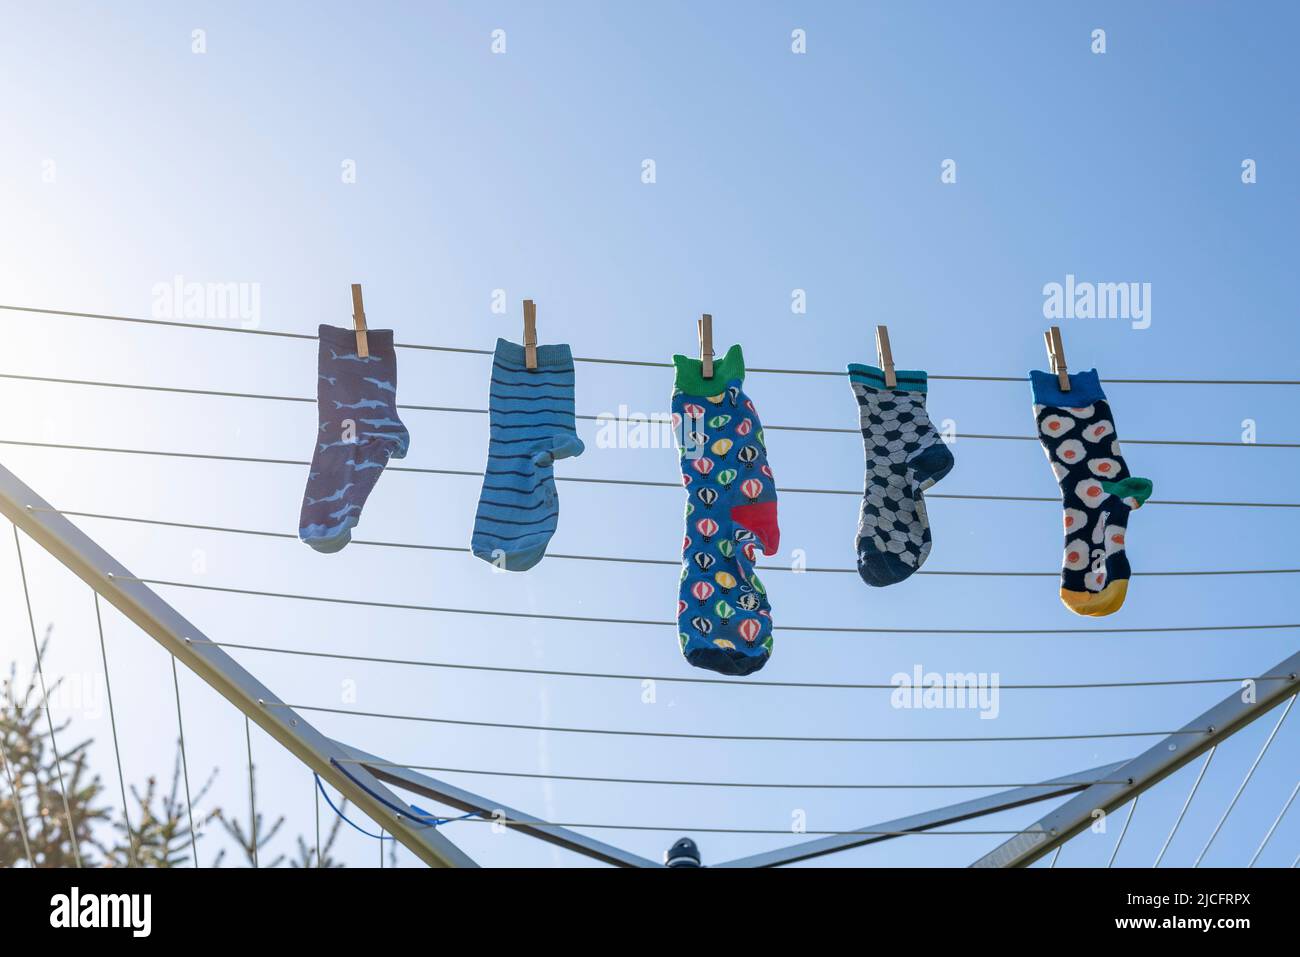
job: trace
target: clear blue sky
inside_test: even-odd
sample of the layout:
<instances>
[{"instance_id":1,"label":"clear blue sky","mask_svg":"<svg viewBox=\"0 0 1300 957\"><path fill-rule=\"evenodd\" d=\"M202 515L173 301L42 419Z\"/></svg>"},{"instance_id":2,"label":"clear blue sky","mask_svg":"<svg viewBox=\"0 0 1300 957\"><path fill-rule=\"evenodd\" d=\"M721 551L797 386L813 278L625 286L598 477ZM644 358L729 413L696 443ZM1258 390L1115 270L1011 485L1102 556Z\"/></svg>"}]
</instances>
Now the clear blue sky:
<instances>
[{"instance_id":1,"label":"clear blue sky","mask_svg":"<svg viewBox=\"0 0 1300 957\"><path fill-rule=\"evenodd\" d=\"M888 322L898 365L942 375L1018 375L1043 364L1043 284L1065 280L1152 283L1152 325L1079 319L1062 322L1070 364L1103 377L1297 378L1295 37L1300 17L1290 4L546 4L196 4L183 8L4 4L0 48L7 149L0 156L0 303L149 317L158 282L256 283L262 328L313 334L319 322L348 323L350 282L363 282L369 321L410 342L490 349L497 336L519 339L521 298L537 300L542 342L570 342L575 354L659 361L695 348L695 316L712 312L719 349L739 340L751 365L827 369L873 360L872 326ZM943 637L782 632L785 625L1036 629L1295 622L1295 575L1136 578L1123 611L1102 622L1074 618L1059 604L1054 579L921 577L878 591L849 574L770 573L777 646L764 680L886 682L899 670L997 672L1003 684L1255 675L1295 649L1296 631ZM338 707L342 682L356 681L358 709L492 721L745 734L940 736L1173 730L1232 686L1002 692L996 721L969 711L896 711L885 693L662 684L645 704L640 684L393 667L240 652L240 660L287 701ZM321 714L310 716L325 732L395 760L457 768L704 780L888 783L1034 781L1126 757L1155 739L969 744L773 744L643 739L476 729ZM83 528L140 575L205 584L475 608L669 620L677 597L675 567L549 560L524 575L498 575L470 556L357 546L323 557L297 542L82 519ZM481 664L691 677L671 628L559 623L329 606L168 588L161 592L213 638L285 647ZM307 342L4 313L1 372L303 396L314 394L314 346ZM311 405L0 381L4 438L295 459L309 456L316 419ZM306 469L0 447L0 460L60 508L293 532ZM757 790L620 786L452 775L448 779L551 820L784 829L801 808L813 830L857 827L984 792ZM1137 572L1294 567L1295 510L1150 505L1132 517L1129 550ZM1259 442L1300 442L1295 387L1108 386L1120 438L1240 441L1243 419L1256 421ZM1060 555L1059 507L1051 503L932 500L933 570L1056 571ZM680 553L680 490L562 483L557 552L672 559ZM1155 498L1295 502L1296 450L1127 444L1129 467L1155 481ZM111 609L105 624L128 780L171 769L175 713L167 655ZM386 474L366 508L358 537L466 546L479 487L475 478ZM29 547L36 623L55 627L48 668L96 683L101 671L89 589ZM221 768L212 801L241 814L247 795L242 716L188 674L181 675L192 777ZM940 493L1055 495L1055 483L1036 443L961 439ZM1300 718L1291 717L1205 861L1244 864L1295 784ZM782 565L800 548L811 566L851 567L858 501L848 496L781 494ZM769 431L770 459L780 487L860 488L863 456L856 435ZM752 373L746 385L767 425L854 426L857 409L844 379ZM934 381L930 414L966 433L1031 434L1027 384ZM482 408L488 390L486 357L405 350L399 354L400 402ZM1274 713L1221 748L1166 861L1191 863L1272 726ZM578 413L666 410L671 370L579 364ZM488 439L483 416L411 411L411 466L481 469ZM314 826L311 774L255 728L261 810L289 816L282 848ZM1143 797L1117 862L1148 867L1191 785L1193 766ZM586 422L587 454L559 464L558 475L677 480L673 451L599 448ZM915 837L827 861L875 865L967 864L997 837ZM532 840L465 823L447 832L485 864L564 865L580 860ZM31 659L12 546L0 546L0 659ZM701 835L714 862L791 842L792 836ZM71 715L112 782L108 719L81 708ZM1106 863L1119 828L1069 844L1059 866ZM1260 863L1289 865L1300 848L1300 812L1291 811ZM597 836L656 858L678 833L598 831ZM350 864L374 862L374 843L347 833L339 845ZM1041 813L1030 807L971 826L1014 830ZM793 29L807 30L807 54L789 51ZM807 314L790 312L792 290L807 290ZM1107 53L1089 52L1093 29L1106 30ZM206 30L207 53L191 53L192 30ZM957 162L957 183L939 182L944 160ZM1241 183L1246 158L1257 161L1258 183ZM506 31L506 54L490 52L494 29Z\"/></svg>"}]
</instances>

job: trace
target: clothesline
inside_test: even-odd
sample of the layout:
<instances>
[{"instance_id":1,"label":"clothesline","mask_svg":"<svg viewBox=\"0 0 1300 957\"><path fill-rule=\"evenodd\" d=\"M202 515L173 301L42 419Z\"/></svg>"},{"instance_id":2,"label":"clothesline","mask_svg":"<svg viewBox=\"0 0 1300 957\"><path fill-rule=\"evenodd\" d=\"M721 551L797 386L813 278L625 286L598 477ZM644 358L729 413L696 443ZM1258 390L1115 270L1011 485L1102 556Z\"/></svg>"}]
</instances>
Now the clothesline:
<instances>
[{"instance_id":1,"label":"clothesline","mask_svg":"<svg viewBox=\"0 0 1300 957\"><path fill-rule=\"evenodd\" d=\"M0 379L80 386L267 401L275 401L316 404L316 398L258 393L87 380L0 373ZM1300 449L1300 442L1252 442L1209 440L1126 439L1124 445ZM764 424L765 431L787 431L800 433L861 435L861 429L842 427ZM400 411L419 411L437 413L488 415L491 410L483 408L396 403L394 407ZM1039 441L1037 436L953 432L950 438L969 440ZM618 422L617 418L607 414L576 414L576 420L599 422ZM648 421L649 426L655 426L655 421Z\"/></svg>"},{"instance_id":2,"label":"clothesline","mask_svg":"<svg viewBox=\"0 0 1300 957\"><path fill-rule=\"evenodd\" d=\"M649 825L612 823L535 821L531 819L513 820L507 817L466 817L460 822L468 824L478 823L494 824L504 827L520 827L535 831L553 828L650 832L695 833L749 835L777 835L789 838L794 833L789 826L782 828L739 828L667 825ZM848 830L803 829L797 832L797 836L865 836L870 835L896 837L929 836L1012 836L1022 832L1007 830L876 830L855 828Z\"/></svg>"},{"instance_id":3,"label":"clothesline","mask_svg":"<svg viewBox=\"0 0 1300 957\"><path fill-rule=\"evenodd\" d=\"M415 722L529 731L614 736L706 740L840 744L995 743L1118 739L1143 737L1198 736L1208 732L1209 728L1139 731L1103 732L1055 735L913 736L892 737L856 736L757 735L614 729L481 721L358 710L294 703L267 701L265 707Z\"/></svg>"},{"instance_id":4,"label":"clothesline","mask_svg":"<svg viewBox=\"0 0 1300 957\"><path fill-rule=\"evenodd\" d=\"M59 509L37 509L56 513L68 517L79 517L265 537L299 540L296 534L205 524L190 523ZM1300 574L1300 568L1277 568L1269 569L1145 571L1133 573L1135 577L1191 577L1258 574ZM547 555L554 559L664 566L680 568L680 560L617 556L553 553ZM916 575L976 577L1058 577L1059 572L930 570L922 569ZM403 549L469 554L471 549L460 546L353 539L352 544ZM795 567L783 564L755 564L758 570L797 573L829 573L858 574L854 567Z\"/></svg>"},{"instance_id":5,"label":"clothesline","mask_svg":"<svg viewBox=\"0 0 1300 957\"><path fill-rule=\"evenodd\" d=\"M822 742L826 744L926 744L931 741L981 745L985 742L1078 741L1181 735L1196 736L1209 731L1209 727L1174 731L1133 731L1074 733L1070 735L1021 735L950 737L829 737L781 735L727 735L720 733L657 731L595 727L563 727L449 718L445 716L348 710L331 707L268 702L268 707L289 707L304 711L465 727L515 729L522 731L671 739L782 742ZM389 767L412 767L452 774L477 774L506 778L583 781L587 783L658 785L716 788L861 789L1050 787L1043 784L782 783L774 781L677 780L520 772L424 765L385 765ZM879 635L978 633L993 635L1069 635L1073 633L1110 633L1246 631L1300 628L1297 624L1260 624L1256 625L1204 625L1188 628L1054 628L1039 632L1028 629L916 629L808 627L790 625L782 631L825 633L875 633ZM611 619L467 609L441 609L437 607L265 592L153 579L124 579L135 583L193 588L254 596L462 614L609 624L674 624L640 619ZM612 680L646 680L646 676L623 675L420 661L273 648L267 646L203 641L224 648L421 667ZM12 380L52 382L56 384L143 390L172 394L187 394L306 403L316 402L310 398L94 381L0 373L0 377ZM1151 681L1100 681L1070 684L999 684L1002 689L1070 689L1184 687L1190 685L1234 683L1234 677L1210 677L1206 679L1171 679ZM8 441L5 445L102 452L255 463L305 465L309 463L236 456L207 455L28 442ZM292 534L84 512L60 511L62 515L265 537L294 538ZM647 831L758 833L785 833L789 830L735 827L661 827L642 824L596 823L559 824L522 822L534 827L573 827ZM26 309L35 312L229 332L271 335L316 342L316 335L285 333L81 313ZM1298 449L1300 442L1260 443L1158 439L1126 439L1130 445L1249 446ZM1300 385L1298 380L1108 380L1146 384L1211 385ZM550 554L552 558L598 562L649 564L678 567L677 560L625 557L613 555ZM1261 570L1139 572L1145 576L1276 575L1280 573L1300 573L1300 567ZM894 689L892 684L802 683L754 680L754 687L880 689ZM356 540L355 544L467 554L465 547L401 542ZM922 570L922 575L1056 577L1058 572L987 572ZM968 495L935 493L930 498L1058 502L1058 497L1016 497L1012 495ZM1252 507L1300 507L1300 503L1219 502L1174 502L1156 502L1169 505ZM858 429L821 426L767 425L771 431L858 434ZM486 408L405 405L395 408L461 415L486 415ZM399 343L398 347L470 355L491 355L491 350ZM607 479L571 479L563 477L562 481L580 481L680 489L679 483ZM670 363L617 359L579 358L575 361L671 369ZM959 438L995 441L1037 441L1036 436L1005 436L1001 434L964 433ZM485 473L442 469L392 467L393 471L481 477ZM979 376L931 376L937 380L1024 382L1024 377ZM844 376L843 372L753 368L749 371L807 376ZM860 495L859 490L812 489L782 489L787 493ZM660 677L653 679L688 683L745 685L723 679L679 679ZM798 571L844 573L857 569L808 567ZM608 416L580 415L577 420L604 421ZM786 567L762 563L758 570L782 570ZM855 829L851 831L809 831L816 833L874 833ZM436 824L448 821L425 814L425 823ZM933 831L925 833L1019 833L991 831L977 832ZM914 831L880 832L900 835ZM0 307L22 311L21 307Z\"/></svg>"},{"instance_id":6,"label":"clothesline","mask_svg":"<svg viewBox=\"0 0 1300 957\"><path fill-rule=\"evenodd\" d=\"M402 666L554 677L681 684L721 685L736 688L772 687L828 690L896 690L898 685L890 683L815 682L754 679L741 682L728 678L710 678L657 675L638 673L608 673L444 662L315 651L231 642L220 642L203 639L192 642L220 648L255 651L268 653ZM998 683L999 690L1063 690L1176 687L1239 683L1260 680L1261 676L1062 683ZM1266 675L1262 678L1281 679L1287 675ZM454 769L424 767L425 770L449 771ZM1001 787L1011 787L1019 785L995 785Z\"/></svg>"},{"instance_id":7,"label":"clothesline","mask_svg":"<svg viewBox=\"0 0 1300 957\"><path fill-rule=\"evenodd\" d=\"M122 577L119 581L240 595L422 612L617 625L676 627L676 622L668 620L568 615L549 613L434 606L415 603L392 602L247 589L150 578ZM937 635L970 634L1029 635L1158 633L1281 630L1300 628L1300 623L1229 625L1175 626L1022 629L886 627L783 625L784 632L851 634L905 635L928 634Z\"/></svg>"},{"instance_id":8,"label":"clothesline","mask_svg":"<svg viewBox=\"0 0 1300 957\"><path fill-rule=\"evenodd\" d=\"M212 324L0 304L0 310L6 311L121 322L174 328L253 335L312 341L317 341L317 335L276 330L255 329ZM1300 379L1204 379L1182 378L1106 378L1107 384L1209 385L1300 386ZM397 342L394 347L401 349L490 356L493 350L427 344ZM574 356L576 362L659 368L673 368L670 362L615 358ZM929 374L931 380L977 381L1024 383L1028 381L1027 376ZM844 377L846 371L759 367L746 366L746 372L794 375Z\"/></svg>"},{"instance_id":9,"label":"clothesline","mask_svg":"<svg viewBox=\"0 0 1300 957\"><path fill-rule=\"evenodd\" d=\"M758 789L861 790L920 790L1042 788L1053 789L1076 786L1085 787L1097 784L1122 784L1122 780L1066 781L1019 783L859 783L743 782L653 779L488 770L351 759L339 762L374 768L381 767L511 778L639 785Z\"/></svg>"},{"instance_id":10,"label":"clothesline","mask_svg":"<svg viewBox=\"0 0 1300 957\"><path fill-rule=\"evenodd\" d=\"M281 459L251 456L235 456L210 453L197 453L0 439L0 445L104 453L141 455L198 460L294 466L302 467L311 465L307 460ZM1300 503L1248 502L1195 500L1149 499L1143 507L1162 505L1218 507L1299 508ZM1060 497L946 493L926 492L926 501L938 499L984 501L1002 501L1060 503ZM556 475L554 481L580 483L681 489L681 482L570 476ZM415 467L389 464L385 472L483 478L483 471ZM789 487L782 485L781 494L803 494L861 496L862 490Z\"/></svg>"}]
</instances>

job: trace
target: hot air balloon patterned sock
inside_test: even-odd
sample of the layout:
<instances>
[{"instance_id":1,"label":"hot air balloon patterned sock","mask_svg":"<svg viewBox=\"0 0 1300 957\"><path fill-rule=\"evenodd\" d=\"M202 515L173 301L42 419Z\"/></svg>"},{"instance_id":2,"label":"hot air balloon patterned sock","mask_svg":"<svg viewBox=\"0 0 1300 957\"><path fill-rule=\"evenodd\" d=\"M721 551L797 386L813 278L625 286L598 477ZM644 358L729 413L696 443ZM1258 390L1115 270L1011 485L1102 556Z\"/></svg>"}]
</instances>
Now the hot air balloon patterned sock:
<instances>
[{"instance_id":1,"label":"hot air balloon patterned sock","mask_svg":"<svg viewBox=\"0 0 1300 957\"><path fill-rule=\"evenodd\" d=\"M926 412L927 374L923 371L896 370L896 388L888 388L880 368L851 363L848 368L851 387L858 402L866 461L864 489L856 542L858 572L868 585L885 586L902 581L918 570L930 554L932 539L923 493L948 474L955 463L951 452L935 430Z\"/></svg>"},{"instance_id":2,"label":"hot air balloon patterned sock","mask_svg":"<svg viewBox=\"0 0 1300 957\"><path fill-rule=\"evenodd\" d=\"M573 360L569 344L537 346L537 369L526 369L524 346L498 338L492 367L489 404L490 434L488 458L470 546L475 556L510 571L525 571L540 562L558 525L559 502L554 480L553 461L582 454L585 445L576 434Z\"/></svg>"},{"instance_id":3,"label":"hot air balloon patterned sock","mask_svg":"<svg viewBox=\"0 0 1300 957\"><path fill-rule=\"evenodd\" d=\"M1130 513L1147 500L1153 490L1151 480L1132 476L1121 454L1112 415L1095 369L1069 375L1071 387L1067 393L1060 390L1056 373L1030 371L1037 433L1061 488L1064 510L1065 548L1059 595L1067 608L1080 615L1105 616L1119 609L1125 600L1131 570L1126 553L1126 531Z\"/></svg>"},{"instance_id":4,"label":"hot air balloon patterned sock","mask_svg":"<svg viewBox=\"0 0 1300 957\"><path fill-rule=\"evenodd\" d=\"M687 498L678 612L679 638L683 654L692 665L729 675L747 675L762 668L770 656L773 644L771 611L765 587L754 571L758 547L767 555L775 554L779 546L776 487L767 460L762 426L752 402L743 391L744 363L740 345L734 345L714 367L714 376L704 379L700 360L674 355L676 379L672 400L672 422L680 453Z\"/></svg>"},{"instance_id":5,"label":"hot air balloon patterned sock","mask_svg":"<svg viewBox=\"0 0 1300 957\"><path fill-rule=\"evenodd\" d=\"M302 506L299 527L300 539L322 553L336 552L347 545L366 501L390 458L404 458L409 446L409 435L396 410L396 363L392 330L370 329L367 334L368 358L358 356L355 331L321 324L319 328L318 378L318 432Z\"/></svg>"}]
</instances>

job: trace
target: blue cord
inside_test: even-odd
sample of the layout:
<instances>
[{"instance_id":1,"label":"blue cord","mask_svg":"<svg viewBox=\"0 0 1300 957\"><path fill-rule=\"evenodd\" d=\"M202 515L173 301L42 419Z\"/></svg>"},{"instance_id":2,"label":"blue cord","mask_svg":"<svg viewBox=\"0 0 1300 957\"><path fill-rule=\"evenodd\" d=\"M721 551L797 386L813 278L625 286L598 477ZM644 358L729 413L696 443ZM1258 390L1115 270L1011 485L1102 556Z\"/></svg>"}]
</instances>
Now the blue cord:
<instances>
[{"instance_id":1,"label":"blue cord","mask_svg":"<svg viewBox=\"0 0 1300 957\"><path fill-rule=\"evenodd\" d=\"M318 789L330 807L340 819L359 832L370 838L380 840L394 840L393 836L374 834L363 829L348 818L333 802L325 790L319 776L314 773L315 778Z\"/></svg>"},{"instance_id":2,"label":"blue cord","mask_svg":"<svg viewBox=\"0 0 1300 957\"><path fill-rule=\"evenodd\" d=\"M408 818L424 826L435 826L453 821L464 820L471 817L484 816L484 812L472 811L459 817L442 819L434 817L427 812L412 804L411 806L419 815L413 815L404 808L393 803L367 786L351 773L336 760L331 757L330 762L336 769L369 795L400 816Z\"/></svg>"},{"instance_id":3,"label":"blue cord","mask_svg":"<svg viewBox=\"0 0 1300 957\"><path fill-rule=\"evenodd\" d=\"M339 770L374 797L398 813L415 821L423 826L435 828L443 824L464 820L472 817L481 816L481 812L474 811L458 817L450 818L439 818L413 804L411 806L420 816L412 815L383 798L364 786L345 770L332 761ZM348 818L334 803L324 788L319 775L314 773L317 788L328 804L338 817L354 829L366 836L378 840L397 840L392 835L375 834L367 831Z\"/></svg>"}]
</instances>

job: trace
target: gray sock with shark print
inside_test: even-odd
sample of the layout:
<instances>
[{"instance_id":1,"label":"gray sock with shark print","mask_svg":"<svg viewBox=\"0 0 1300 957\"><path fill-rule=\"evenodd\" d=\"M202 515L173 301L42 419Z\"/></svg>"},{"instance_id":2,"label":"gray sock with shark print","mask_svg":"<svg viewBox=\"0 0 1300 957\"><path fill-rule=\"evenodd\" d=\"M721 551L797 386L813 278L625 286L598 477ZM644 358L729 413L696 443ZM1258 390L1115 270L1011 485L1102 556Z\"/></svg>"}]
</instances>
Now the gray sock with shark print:
<instances>
[{"instance_id":1,"label":"gray sock with shark print","mask_svg":"<svg viewBox=\"0 0 1300 957\"><path fill-rule=\"evenodd\" d=\"M319 552L337 552L347 545L366 501L390 458L404 458L409 446L409 435L396 410L396 363L392 330L368 330L368 358L358 356L355 331L321 324L319 328L318 388L318 431L299 521L299 538Z\"/></svg>"}]
</instances>

